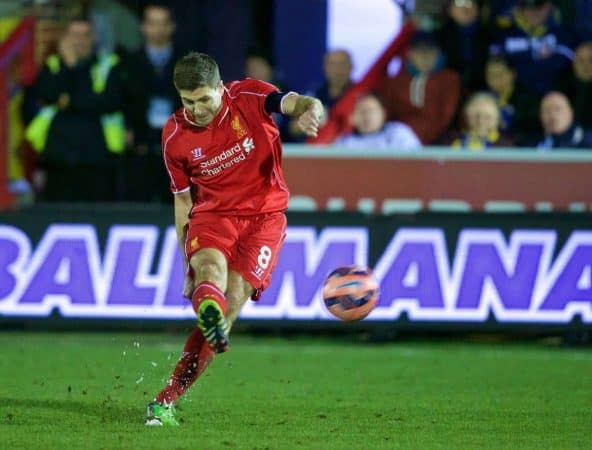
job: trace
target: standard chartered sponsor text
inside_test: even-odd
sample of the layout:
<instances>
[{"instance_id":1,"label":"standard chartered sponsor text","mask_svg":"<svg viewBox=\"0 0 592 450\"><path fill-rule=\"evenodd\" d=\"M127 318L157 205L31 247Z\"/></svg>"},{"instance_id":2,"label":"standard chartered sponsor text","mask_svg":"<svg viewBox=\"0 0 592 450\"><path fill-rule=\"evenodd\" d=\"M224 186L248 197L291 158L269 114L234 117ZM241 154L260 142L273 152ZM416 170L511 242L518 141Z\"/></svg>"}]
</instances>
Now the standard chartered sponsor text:
<instances>
[{"instance_id":1,"label":"standard chartered sponsor text","mask_svg":"<svg viewBox=\"0 0 592 450\"><path fill-rule=\"evenodd\" d=\"M222 152L214 157L200 163L201 173L202 175L211 176L216 175L225 170L246 159L246 155L242 146L238 142L232 147Z\"/></svg>"}]
</instances>

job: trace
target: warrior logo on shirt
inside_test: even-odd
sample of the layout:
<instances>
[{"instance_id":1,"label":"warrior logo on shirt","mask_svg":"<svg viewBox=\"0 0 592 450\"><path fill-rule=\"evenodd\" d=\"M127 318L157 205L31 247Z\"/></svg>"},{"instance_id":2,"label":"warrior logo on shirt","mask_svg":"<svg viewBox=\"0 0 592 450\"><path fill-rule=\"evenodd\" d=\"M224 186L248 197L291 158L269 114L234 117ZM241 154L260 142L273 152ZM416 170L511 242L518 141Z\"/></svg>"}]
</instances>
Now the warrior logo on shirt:
<instances>
[{"instance_id":1,"label":"warrior logo on shirt","mask_svg":"<svg viewBox=\"0 0 592 450\"><path fill-rule=\"evenodd\" d=\"M238 116L235 116L231 122L231 125L232 129L236 132L237 138L238 139L240 139L246 136L247 132L243 126L242 125Z\"/></svg>"},{"instance_id":2,"label":"warrior logo on shirt","mask_svg":"<svg viewBox=\"0 0 592 450\"><path fill-rule=\"evenodd\" d=\"M202 157L202 149L201 147L197 147L197 148L191 150L191 153L193 157L193 160L196 160Z\"/></svg>"}]
</instances>

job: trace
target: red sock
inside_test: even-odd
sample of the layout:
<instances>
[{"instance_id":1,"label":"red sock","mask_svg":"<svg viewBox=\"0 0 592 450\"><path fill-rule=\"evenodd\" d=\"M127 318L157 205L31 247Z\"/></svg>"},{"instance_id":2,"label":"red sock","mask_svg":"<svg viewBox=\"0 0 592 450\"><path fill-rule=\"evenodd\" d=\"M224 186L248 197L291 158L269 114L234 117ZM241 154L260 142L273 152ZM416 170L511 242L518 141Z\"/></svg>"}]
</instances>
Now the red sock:
<instances>
[{"instance_id":1,"label":"red sock","mask_svg":"<svg viewBox=\"0 0 592 450\"><path fill-rule=\"evenodd\" d=\"M213 299L221 308L225 315L227 311L227 304L225 296L223 292L214 284L208 281L204 281L199 284L195 289L192 296L192 303L194 311L198 311L201 301L206 298Z\"/></svg>"},{"instance_id":2,"label":"red sock","mask_svg":"<svg viewBox=\"0 0 592 450\"><path fill-rule=\"evenodd\" d=\"M155 400L158 402L174 403L197 379L205 370L216 354L207 343L204 338L200 330L196 327L190 335L186 342L181 356L166 386L157 396Z\"/></svg>"}]
</instances>

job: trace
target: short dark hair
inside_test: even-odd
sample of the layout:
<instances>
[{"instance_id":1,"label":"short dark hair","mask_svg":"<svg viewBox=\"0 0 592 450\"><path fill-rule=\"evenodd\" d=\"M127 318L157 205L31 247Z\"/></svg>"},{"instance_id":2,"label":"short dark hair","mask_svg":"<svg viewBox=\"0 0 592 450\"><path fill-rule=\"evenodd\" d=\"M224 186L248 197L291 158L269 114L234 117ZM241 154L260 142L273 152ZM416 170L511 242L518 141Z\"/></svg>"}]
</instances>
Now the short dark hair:
<instances>
[{"instance_id":1,"label":"short dark hair","mask_svg":"<svg viewBox=\"0 0 592 450\"><path fill-rule=\"evenodd\" d=\"M177 60L175 65L173 79L176 89L181 90L194 90L198 88L207 86L213 88L217 86L221 79L218 65L214 59L207 54L195 52L191 52Z\"/></svg>"}]
</instances>

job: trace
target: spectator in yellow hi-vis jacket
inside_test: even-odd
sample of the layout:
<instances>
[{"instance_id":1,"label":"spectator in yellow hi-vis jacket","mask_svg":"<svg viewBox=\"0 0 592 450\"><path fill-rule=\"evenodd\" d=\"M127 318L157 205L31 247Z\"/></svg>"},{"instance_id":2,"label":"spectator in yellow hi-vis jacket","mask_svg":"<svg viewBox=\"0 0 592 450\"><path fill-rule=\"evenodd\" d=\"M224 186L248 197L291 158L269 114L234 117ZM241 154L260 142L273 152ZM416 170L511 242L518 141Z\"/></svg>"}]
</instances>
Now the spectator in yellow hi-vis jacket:
<instances>
[{"instance_id":1,"label":"spectator in yellow hi-vis jacket","mask_svg":"<svg viewBox=\"0 0 592 450\"><path fill-rule=\"evenodd\" d=\"M40 153L40 161L47 174L46 185L40 196L47 201L117 201L118 189L118 170L121 156L125 149L125 129L122 108L123 76L119 57L114 53L95 53L92 25L86 18L75 18L69 22L58 44L58 52L48 57L39 75L37 88L42 105L41 109L28 126L26 136L36 151Z\"/></svg>"}]
</instances>

